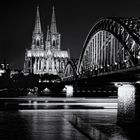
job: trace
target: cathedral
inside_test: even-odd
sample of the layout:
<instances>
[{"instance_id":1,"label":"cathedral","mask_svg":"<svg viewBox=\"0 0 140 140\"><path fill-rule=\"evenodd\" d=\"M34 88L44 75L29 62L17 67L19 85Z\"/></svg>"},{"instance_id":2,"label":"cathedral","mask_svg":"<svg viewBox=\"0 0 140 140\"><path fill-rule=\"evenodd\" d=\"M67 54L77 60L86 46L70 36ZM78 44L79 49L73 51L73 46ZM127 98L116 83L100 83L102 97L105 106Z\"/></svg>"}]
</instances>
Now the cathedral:
<instances>
[{"instance_id":1,"label":"cathedral","mask_svg":"<svg viewBox=\"0 0 140 140\"><path fill-rule=\"evenodd\" d=\"M50 74L59 75L63 74L65 68L66 62L67 64L68 59L70 59L70 54L68 50L61 50L61 34L58 33L56 24L55 11L54 7L53 6L52 14L51 25L47 27L47 33L45 41L44 40L44 36L41 28L41 24L39 11L39 7L37 7L37 12L36 17L34 30L32 35L32 39L31 48L27 50L26 49L25 56L24 69L24 73L43 74Z\"/></svg>"}]
</instances>

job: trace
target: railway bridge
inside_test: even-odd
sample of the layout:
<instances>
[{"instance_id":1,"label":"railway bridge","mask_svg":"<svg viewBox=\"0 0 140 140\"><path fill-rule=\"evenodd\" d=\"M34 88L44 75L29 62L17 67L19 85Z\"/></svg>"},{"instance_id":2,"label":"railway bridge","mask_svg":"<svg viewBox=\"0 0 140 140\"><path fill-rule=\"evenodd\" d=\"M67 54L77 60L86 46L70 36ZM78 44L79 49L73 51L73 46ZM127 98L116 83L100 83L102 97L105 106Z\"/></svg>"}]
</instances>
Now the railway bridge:
<instances>
[{"instance_id":1,"label":"railway bridge","mask_svg":"<svg viewBox=\"0 0 140 140\"><path fill-rule=\"evenodd\" d=\"M140 72L140 18L124 17L126 18L117 18L103 18L97 21L93 26L89 32L86 38L79 58L77 62L71 60L67 63L64 74L62 78L62 82L69 84L73 83L77 89L80 85L83 87L105 86L109 85L113 86L117 88L118 100L118 123L126 124L133 123L133 124L139 122L140 114ZM86 92L85 95L86 97Z\"/></svg>"}]
</instances>

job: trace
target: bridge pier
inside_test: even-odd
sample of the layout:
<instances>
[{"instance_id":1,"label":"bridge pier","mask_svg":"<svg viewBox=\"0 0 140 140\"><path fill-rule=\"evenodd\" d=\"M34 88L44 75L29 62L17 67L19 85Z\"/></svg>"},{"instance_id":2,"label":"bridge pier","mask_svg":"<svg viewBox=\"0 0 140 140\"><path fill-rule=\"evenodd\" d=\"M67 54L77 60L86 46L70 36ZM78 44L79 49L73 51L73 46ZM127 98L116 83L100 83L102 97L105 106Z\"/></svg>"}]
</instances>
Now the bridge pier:
<instances>
[{"instance_id":1,"label":"bridge pier","mask_svg":"<svg viewBox=\"0 0 140 140\"><path fill-rule=\"evenodd\" d=\"M124 83L122 83L118 85L118 108L117 119L117 123L122 126L139 125L140 125L140 85L138 84Z\"/></svg>"},{"instance_id":2,"label":"bridge pier","mask_svg":"<svg viewBox=\"0 0 140 140\"><path fill-rule=\"evenodd\" d=\"M66 90L66 97L73 97L73 91L74 93L73 89L74 91L73 86L73 85L67 85L65 86Z\"/></svg>"}]
</instances>

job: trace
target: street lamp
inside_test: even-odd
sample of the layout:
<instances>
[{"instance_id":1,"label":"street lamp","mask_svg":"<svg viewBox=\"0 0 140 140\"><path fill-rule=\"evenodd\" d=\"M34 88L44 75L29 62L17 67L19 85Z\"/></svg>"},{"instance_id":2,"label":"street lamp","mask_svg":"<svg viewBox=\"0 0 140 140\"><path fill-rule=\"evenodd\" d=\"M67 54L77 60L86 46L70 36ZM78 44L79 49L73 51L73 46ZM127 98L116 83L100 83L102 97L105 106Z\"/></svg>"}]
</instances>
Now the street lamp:
<instances>
[{"instance_id":1,"label":"street lamp","mask_svg":"<svg viewBox=\"0 0 140 140\"><path fill-rule=\"evenodd\" d=\"M117 65L117 62L115 62L115 65Z\"/></svg>"}]
</instances>

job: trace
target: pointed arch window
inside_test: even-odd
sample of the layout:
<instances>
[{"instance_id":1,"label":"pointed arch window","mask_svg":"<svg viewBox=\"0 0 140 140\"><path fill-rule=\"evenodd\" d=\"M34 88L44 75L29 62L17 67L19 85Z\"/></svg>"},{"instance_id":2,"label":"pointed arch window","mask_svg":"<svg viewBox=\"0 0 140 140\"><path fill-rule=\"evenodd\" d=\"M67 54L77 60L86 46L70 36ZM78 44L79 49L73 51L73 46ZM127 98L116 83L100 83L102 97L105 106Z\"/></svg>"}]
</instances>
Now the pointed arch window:
<instances>
[{"instance_id":1,"label":"pointed arch window","mask_svg":"<svg viewBox=\"0 0 140 140\"><path fill-rule=\"evenodd\" d=\"M28 67L30 67L30 59L28 62Z\"/></svg>"},{"instance_id":2,"label":"pointed arch window","mask_svg":"<svg viewBox=\"0 0 140 140\"><path fill-rule=\"evenodd\" d=\"M39 40L37 40L37 46L39 46Z\"/></svg>"},{"instance_id":3,"label":"pointed arch window","mask_svg":"<svg viewBox=\"0 0 140 140\"><path fill-rule=\"evenodd\" d=\"M39 70L41 70L41 59L39 62Z\"/></svg>"},{"instance_id":4,"label":"pointed arch window","mask_svg":"<svg viewBox=\"0 0 140 140\"><path fill-rule=\"evenodd\" d=\"M53 40L53 46L55 46L55 40Z\"/></svg>"}]
</instances>

